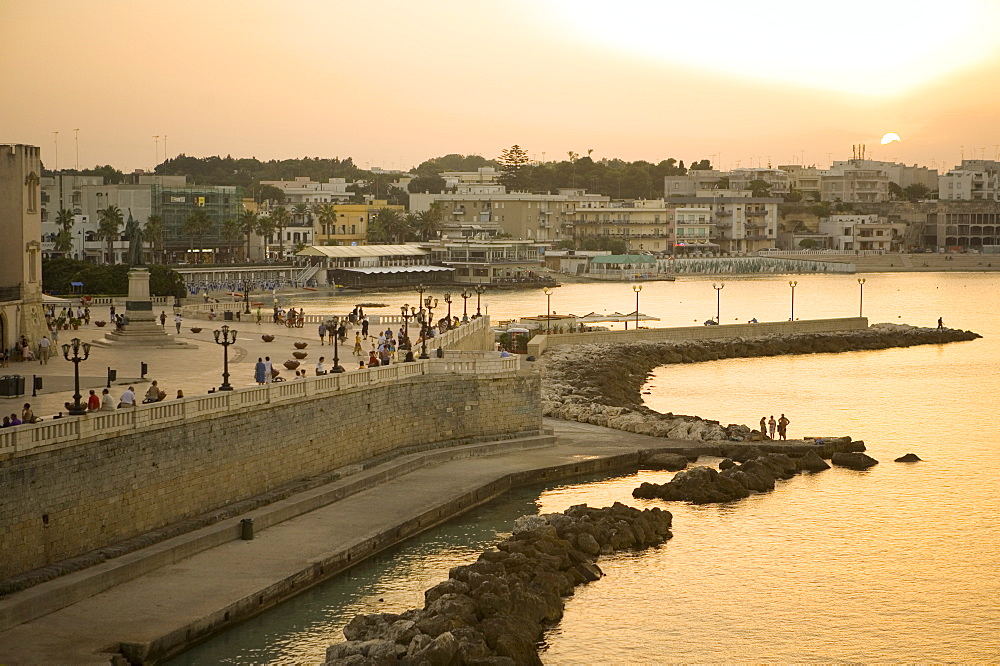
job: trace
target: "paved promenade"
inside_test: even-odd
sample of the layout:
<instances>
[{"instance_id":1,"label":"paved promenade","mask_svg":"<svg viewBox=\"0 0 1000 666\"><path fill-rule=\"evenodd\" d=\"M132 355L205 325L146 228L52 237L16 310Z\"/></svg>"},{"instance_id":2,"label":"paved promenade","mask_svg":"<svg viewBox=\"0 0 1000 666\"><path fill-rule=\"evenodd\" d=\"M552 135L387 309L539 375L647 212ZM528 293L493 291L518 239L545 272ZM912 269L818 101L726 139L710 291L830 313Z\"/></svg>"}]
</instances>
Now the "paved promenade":
<instances>
[{"instance_id":1,"label":"paved promenade","mask_svg":"<svg viewBox=\"0 0 1000 666\"><path fill-rule=\"evenodd\" d=\"M317 496L337 491L330 486L354 483L367 488L260 531L252 541L238 540L239 520L233 519L24 591L0 601L0 612L35 595L58 593L60 586L80 585L87 576L114 575L110 569L119 566L142 566L142 560L170 547L182 553L186 545L203 537L206 530L229 530L232 540L158 569L79 602L0 633L0 663L108 663L110 652L125 644L134 658L161 656L189 636L194 637L281 601L316 580L457 514L461 510L487 501L511 486L615 468L635 469L638 451L645 449L676 449L691 446L693 442L649 437L584 424L545 420L557 437L463 447L463 451L432 451L399 458L248 514L261 523L267 515L291 511L296 503L318 502Z\"/></svg>"},{"instance_id":2,"label":"paved promenade","mask_svg":"<svg viewBox=\"0 0 1000 666\"><path fill-rule=\"evenodd\" d=\"M294 341L307 341L307 356L299 367L314 375L314 365L324 355L327 371L332 367L333 346L320 346L317 324L307 324L302 328L290 328L270 322L270 309L263 309L263 322L257 326L255 314L246 316L243 321L223 321L221 316L210 322L204 319L184 318L179 339L197 346L197 349L176 349L109 347L92 347L90 357L80 364L82 402L87 400L89 388L98 393L107 386L107 367L117 370L117 378L110 390L116 401L130 384L134 386L137 398L141 401L152 379L173 399L181 388L186 396L203 395L222 383L223 363L223 347L215 343L212 331L225 324L238 331L237 343L229 348L230 384L237 388L254 385L254 366L258 357L268 356L286 379L294 378L294 371L287 370L280 364L293 358ZM60 331L49 362L11 362L8 368L0 368L0 375L18 374L25 377L25 395L17 398L0 397L0 416L19 415L23 404L29 401L35 414L46 419L64 409L64 403L72 400L74 383L73 364L64 359L58 346L76 337L86 342L103 339L111 325L100 328L93 324L95 320L109 320L109 307L94 307L90 325L83 325L77 330ZM341 364L348 371L356 370L361 357L353 355L355 327L349 330L347 344L338 346ZM43 390L32 398L32 374L43 378ZM171 310L167 309L166 330L173 335L176 331ZM144 380L140 379L140 365L143 361L148 365L148 372ZM275 341L266 344L261 338L263 334L275 335ZM377 335L377 327L372 325L369 332ZM203 329L198 333L191 332L192 327Z\"/></svg>"}]
</instances>

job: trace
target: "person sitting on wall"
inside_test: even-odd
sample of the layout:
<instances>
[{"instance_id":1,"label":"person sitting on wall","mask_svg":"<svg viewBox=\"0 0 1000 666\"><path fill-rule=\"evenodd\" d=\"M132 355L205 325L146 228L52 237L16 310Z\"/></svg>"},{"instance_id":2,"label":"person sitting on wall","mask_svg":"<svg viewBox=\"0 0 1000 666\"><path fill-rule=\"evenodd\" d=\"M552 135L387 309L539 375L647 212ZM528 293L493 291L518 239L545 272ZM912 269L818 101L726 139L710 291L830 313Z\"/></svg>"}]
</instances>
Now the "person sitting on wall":
<instances>
[{"instance_id":1,"label":"person sitting on wall","mask_svg":"<svg viewBox=\"0 0 1000 666\"><path fill-rule=\"evenodd\" d=\"M143 402L143 404L158 402L164 400L167 393L159 388L155 379L151 384L145 395Z\"/></svg>"}]
</instances>

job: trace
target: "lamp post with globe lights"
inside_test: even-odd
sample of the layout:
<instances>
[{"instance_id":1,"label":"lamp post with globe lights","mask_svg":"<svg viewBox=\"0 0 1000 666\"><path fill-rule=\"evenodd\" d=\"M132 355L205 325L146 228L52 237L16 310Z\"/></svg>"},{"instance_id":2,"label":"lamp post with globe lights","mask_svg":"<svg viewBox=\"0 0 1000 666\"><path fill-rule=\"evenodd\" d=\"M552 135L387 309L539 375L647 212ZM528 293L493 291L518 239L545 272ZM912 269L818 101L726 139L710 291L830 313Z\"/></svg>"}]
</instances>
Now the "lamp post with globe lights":
<instances>
[{"instance_id":1,"label":"lamp post with globe lights","mask_svg":"<svg viewBox=\"0 0 1000 666\"><path fill-rule=\"evenodd\" d=\"M481 318L481 298L482 294L486 292L486 288L481 284L477 284L474 290L477 296L477 310L475 318Z\"/></svg>"},{"instance_id":2,"label":"lamp post with globe lights","mask_svg":"<svg viewBox=\"0 0 1000 666\"><path fill-rule=\"evenodd\" d=\"M224 350L224 364L223 381L218 390L223 391L230 391L234 389L229 382L228 359L228 347L235 343L237 334L236 329L230 330L229 325L224 325L219 329L213 331L214 339L216 343L222 345Z\"/></svg>"},{"instance_id":3,"label":"lamp post with globe lights","mask_svg":"<svg viewBox=\"0 0 1000 666\"><path fill-rule=\"evenodd\" d=\"M69 415L83 415L87 413L87 406L81 402L79 374L79 363L85 360L89 357L91 347L91 343L81 343L80 338L73 338L70 343L61 345L65 360L74 362L74 382L75 392L73 397L74 401L68 411ZM82 349L84 355L81 357L79 354ZM72 350L72 357L69 355Z\"/></svg>"},{"instance_id":4,"label":"lamp post with globe lights","mask_svg":"<svg viewBox=\"0 0 1000 666\"><path fill-rule=\"evenodd\" d=\"M860 288L859 301L859 317L863 317L863 288L867 278L858 278L857 280Z\"/></svg>"},{"instance_id":5,"label":"lamp post with globe lights","mask_svg":"<svg viewBox=\"0 0 1000 666\"><path fill-rule=\"evenodd\" d=\"M726 284L722 283L717 284L713 282L712 284L713 288L717 291L717 311L716 322L721 324L721 291Z\"/></svg>"},{"instance_id":6,"label":"lamp post with globe lights","mask_svg":"<svg viewBox=\"0 0 1000 666\"><path fill-rule=\"evenodd\" d=\"M444 293L443 301L447 304L447 330L450 330L452 328L451 311L451 305L453 301L451 292Z\"/></svg>"},{"instance_id":7,"label":"lamp post with globe lights","mask_svg":"<svg viewBox=\"0 0 1000 666\"><path fill-rule=\"evenodd\" d=\"M799 282L795 281L789 281L789 285L791 289L791 321L795 322L794 314L795 292L795 288Z\"/></svg>"},{"instance_id":8,"label":"lamp post with globe lights","mask_svg":"<svg viewBox=\"0 0 1000 666\"><path fill-rule=\"evenodd\" d=\"M637 284L632 287L635 292L636 296L635 324L635 328L638 332L639 324L639 294L642 289L642 285Z\"/></svg>"},{"instance_id":9,"label":"lamp post with globe lights","mask_svg":"<svg viewBox=\"0 0 1000 666\"><path fill-rule=\"evenodd\" d=\"M546 296L547 301L546 318L546 335L550 334L551 310L551 295L553 291L550 287L543 288L543 292Z\"/></svg>"},{"instance_id":10,"label":"lamp post with globe lights","mask_svg":"<svg viewBox=\"0 0 1000 666\"><path fill-rule=\"evenodd\" d=\"M463 299L463 314L462 323L468 323L469 319L467 315L467 303L468 299L473 295L467 288L463 288L461 295Z\"/></svg>"}]
</instances>

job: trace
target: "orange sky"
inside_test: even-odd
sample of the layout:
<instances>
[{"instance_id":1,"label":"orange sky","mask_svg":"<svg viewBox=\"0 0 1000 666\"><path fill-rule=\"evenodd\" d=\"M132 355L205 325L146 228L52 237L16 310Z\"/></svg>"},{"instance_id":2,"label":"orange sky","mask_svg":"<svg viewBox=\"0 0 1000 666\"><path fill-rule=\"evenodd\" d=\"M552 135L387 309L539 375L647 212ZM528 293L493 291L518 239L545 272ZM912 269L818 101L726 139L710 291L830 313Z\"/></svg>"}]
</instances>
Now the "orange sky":
<instances>
[{"instance_id":1,"label":"orange sky","mask_svg":"<svg viewBox=\"0 0 1000 666\"><path fill-rule=\"evenodd\" d=\"M852 144L867 143L870 156L947 169L964 157L996 157L1000 139L1000 1L907 2L843 0L808 10L810 4L785 0L696 3L576 0L505 0L341 2L335 0L271 1L110 0L29 2L0 0L3 47L0 51L0 141L41 145L46 165L55 166L55 130L58 134L58 167L76 165L75 128L79 128L80 166L109 163L126 170L151 167L165 153L153 135L167 135L168 153L261 157L350 156L362 167L405 168L446 152L495 156L516 142L538 159L564 159L568 151L628 159L709 159L725 168L804 162L826 166L831 159L849 159ZM880 147L878 139L891 130L904 141Z\"/></svg>"}]
</instances>

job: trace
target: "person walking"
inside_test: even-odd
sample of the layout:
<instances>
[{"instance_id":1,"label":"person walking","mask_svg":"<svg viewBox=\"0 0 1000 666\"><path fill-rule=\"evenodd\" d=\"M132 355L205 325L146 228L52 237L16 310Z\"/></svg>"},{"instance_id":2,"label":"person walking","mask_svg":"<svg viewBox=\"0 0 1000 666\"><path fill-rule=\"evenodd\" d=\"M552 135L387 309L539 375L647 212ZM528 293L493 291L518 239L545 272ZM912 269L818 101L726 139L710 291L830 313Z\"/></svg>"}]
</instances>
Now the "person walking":
<instances>
[{"instance_id":1,"label":"person walking","mask_svg":"<svg viewBox=\"0 0 1000 666\"><path fill-rule=\"evenodd\" d=\"M165 311L161 311L161 313L159 317L161 325L161 327L165 327L165 322L167 318Z\"/></svg>"},{"instance_id":2,"label":"person walking","mask_svg":"<svg viewBox=\"0 0 1000 666\"><path fill-rule=\"evenodd\" d=\"M265 384L269 384L272 382L273 368L272 363L268 355L264 358L265 374Z\"/></svg>"},{"instance_id":3,"label":"person walking","mask_svg":"<svg viewBox=\"0 0 1000 666\"><path fill-rule=\"evenodd\" d=\"M43 335L39 343L39 355L41 364L48 364L51 343L47 336Z\"/></svg>"},{"instance_id":4,"label":"person walking","mask_svg":"<svg viewBox=\"0 0 1000 666\"><path fill-rule=\"evenodd\" d=\"M325 340L327 332L327 328L325 322L321 322L318 327L318 334L321 342L321 346L325 344Z\"/></svg>"},{"instance_id":5,"label":"person walking","mask_svg":"<svg viewBox=\"0 0 1000 666\"><path fill-rule=\"evenodd\" d=\"M181 314L177 313L174 318L175 325L177 334L179 334L181 329L182 319Z\"/></svg>"},{"instance_id":6,"label":"person walking","mask_svg":"<svg viewBox=\"0 0 1000 666\"><path fill-rule=\"evenodd\" d=\"M265 365L263 360L260 356L255 366L255 380L258 385L262 385L265 384L265 374L266 370Z\"/></svg>"},{"instance_id":7,"label":"person walking","mask_svg":"<svg viewBox=\"0 0 1000 666\"><path fill-rule=\"evenodd\" d=\"M777 422L777 427L780 440L787 440L787 426L790 422L782 412Z\"/></svg>"},{"instance_id":8,"label":"person walking","mask_svg":"<svg viewBox=\"0 0 1000 666\"><path fill-rule=\"evenodd\" d=\"M361 334L364 338L368 339L369 327L369 322L366 316L361 319L362 329Z\"/></svg>"},{"instance_id":9,"label":"person walking","mask_svg":"<svg viewBox=\"0 0 1000 666\"><path fill-rule=\"evenodd\" d=\"M768 421L769 432L769 436L772 441L775 437L775 433L777 422L772 414Z\"/></svg>"},{"instance_id":10,"label":"person walking","mask_svg":"<svg viewBox=\"0 0 1000 666\"><path fill-rule=\"evenodd\" d=\"M942 330L944 329L943 318L939 317L938 321L937 322L937 328L938 330Z\"/></svg>"}]
</instances>

